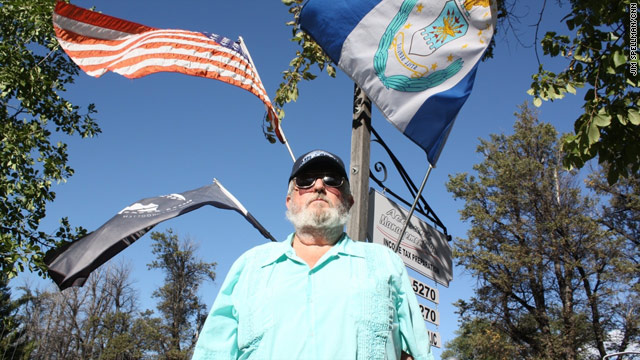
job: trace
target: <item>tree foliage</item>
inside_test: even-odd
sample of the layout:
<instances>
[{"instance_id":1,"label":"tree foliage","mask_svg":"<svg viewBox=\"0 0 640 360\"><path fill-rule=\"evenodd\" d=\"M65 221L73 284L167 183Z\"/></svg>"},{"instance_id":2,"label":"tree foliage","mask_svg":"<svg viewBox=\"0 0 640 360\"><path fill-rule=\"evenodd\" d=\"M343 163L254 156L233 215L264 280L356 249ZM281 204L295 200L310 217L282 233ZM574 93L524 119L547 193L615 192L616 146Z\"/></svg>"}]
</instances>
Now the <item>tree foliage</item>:
<instances>
[{"instance_id":1,"label":"tree foliage","mask_svg":"<svg viewBox=\"0 0 640 360\"><path fill-rule=\"evenodd\" d=\"M159 269L165 273L165 283L153 293L153 297L158 299L157 309L161 315L157 329L156 340L156 350L163 358L175 360L190 358L197 339L197 334L206 317L206 307L198 295L198 290L203 281L215 279L215 263L207 263L200 260L195 255L197 248L193 242L187 239L181 241L171 228L163 232L152 232L151 239L155 241L152 247L152 253L156 255L156 259L147 266L151 269Z\"/></svg>"},{"instance_id":2,"label":"tree foliage","mask_svg":"<svg viewBox=\"0 0 640 360\"><path fill-rule=\"evenodd\" d=\"M477 151L485 157L482 163L473 166L477 175L459 174L450 177L447 187L456 199L465 201L460 217L471 224L466 238L456 240L454 250L457 264L466 267L479 282L471 301L458 303L462 323L461 332L467 339L456 338L449 346L451 350L462 359L467 349L474 344L490 350L495 343L470 343L484 339L479 332L491 330L498 344L504 344L517 355L510 358L563 359L578 359L592 349L601 357L606 355L608 336L613 331L623 331L625 342L616 344L616 350L622 350L629 344L638 341L638 291L639 273L623 269L639 261L636 240L620 235L611 227L601 226L607 217L595 211L598 199L585 195L576 182L576 174L563 169L560 139L551 125L539 123L535 112L525 104L517 115L513 135L491 135L490 140L482 140ZM626 232L637 227L637 223L616 227ZM635 253L627 253L636 246Z\"/></svg>"},{"instance_id":3,"label":"tree foliage","mask_svg":"<svg viewBox=\"0 0 640 360\"><path fill-rule=\"evenodd\" d=\"M0 352L2 360L7 357L13 359L19 360L24 359L28 359L33 344L25 340L25 328L21 326L20 319L18 315L19 308L24 304L24 300L15 300L11 299L11 292L8 286L8 282L5 276L0 276Z\"/></svg>"},{"instance_id":4,"label":"tree foliage","mask_svg":"<svg viewBox=\"0 0 640 360\"><path fill-rule=\"evenodd\" d=\"M602 169L590 176L587 186L600 196L609 200L602 206L598 216L598 220L601 226L607 230L617 241L621 256L613 262L615 272L606 275L631 284L632 289L619 295L629 297L627 301L616 303L618 315L614 320L616 328L623 329L620 348L624 348L640 338L640 185L640 174L633 174L625 178L621 178L615 185L611 185L605 180L608 170Z\"/></svg>"},{"instance_id":5,"label":"tree foliage","mask_svg":"<svg viewBox=\"0 0 640 360\"><path fill-rule=\"evenodd\" d=\"M60 141L63 135L77 134L83 137L93 136L100 131L91 116L95 111L92 104L84 112L60 96L78 73L78 69L60 49L55 39L51 19L55 0L3 0L0 6L0 196L3 200L0 204L0 272L11 277L27 268L44 276L46 268L42 260L45 251L59 241L72 239L75 235L66 219L62 219L60 227L55 234L48 234L38 229L39 223L44 217L47 204L56 198L51 184L64 181L74 173L68 163L67 145Z\"/></svg>"},{"instance_id":6,"label":"tree foliage","mask_svg":"<svg viewBox=\"0 0 640 360\"><path fill-rule=\"evenodd\" d=\"M566 28L560 32L547 31L540 43L544 54L554 58L561 58L565 67L559 72L551 71L540 62L539 72L533 75L533 83L529 92L534 98L534 104L539 106L542 100L562 99L566 93L576 94L576 88L585 87L587 91L584 97L583 113L574 121L574 134L564 139L562 146L565 154L564 166L581 168L587 161L597 156L600 163L607 163L607 179L610 184L616 183L618 177L637 174L640 170L640 93L638 89L639 76L630 72L629 38L632 34L630 27L630 0L599 1L595 0L571 0L558 2L570 5L571 10L563 19Z\"/></svg>"},{"instance_id":7,"label":"tree foliage","mask_svg":"<svg viewBox=\"0 0 640 360\"><path fill-rule=\"evenodd\" d=\"M302 31L298 23L298 19L300 14L304 0L282 0L283 4L289 7L289 12L294 19L285 24L292 27L292 36L291 41L297 43L300 48L290 62L287 70L283 71L283 82L280 83L274 99L274 105L277 109L279 118L282 119L285 117L284 105L298 99L299 93L298 83L302 80L312 80L317 77L312 70L312 66L315 64L320 72L326 69L327 74L332 77L336 77L336 71L334 66L329 58L322 49L309 35ZM268 124L264 135L273 143L275 141L275 137L274 129Z\"/></svg>"}]
</instances>

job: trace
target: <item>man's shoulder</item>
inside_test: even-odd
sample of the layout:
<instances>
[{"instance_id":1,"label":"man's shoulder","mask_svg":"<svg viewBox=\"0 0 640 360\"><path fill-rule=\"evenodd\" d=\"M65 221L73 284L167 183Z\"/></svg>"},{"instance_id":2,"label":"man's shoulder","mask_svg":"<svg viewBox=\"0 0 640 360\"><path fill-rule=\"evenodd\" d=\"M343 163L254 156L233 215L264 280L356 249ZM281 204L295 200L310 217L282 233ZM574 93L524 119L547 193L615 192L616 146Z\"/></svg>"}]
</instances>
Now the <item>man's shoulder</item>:
<instances>
[{"instance_id":1,"label":"man's shoulder","mask_svg":"<svg viewBox=\"0 0 640 360\"><path fill-rule=\"evenodd\" d=\"M255 246L247 250L235 260L228 274L237 274L234 276L239 276L247 271L251 272L252 270L278 258L283 252L284 244L279 242L269 242L271 243L266 243Z\"/></svg>"},{"instance_id":2,"label":"man's shoulder","mask_svg":"<svg viewBox=\"0 0 640 360\"><path fill-rule=\"evenodd\" d=\"M283 242L269 242L267 243L261 244L253 247L245 251L240 257L253 257L261 255L263 256L267 256L272 253L277 252L283 251Z\"/></svg>"},{"instance_id":3,"label":"man's shoulder","mask_svg":"<svg viewBox=\"0 0 640 360\"><path fill-rule=\"evenodd\" d=\"M403 263L398 254L394 253L393 250L381 244L368 242L356 241L351 240L352 242L352 246L359 252L363 253L366 258L372 261L377 261L383 259L397 263Z\"/></svg>"},{"instance_id":4,"label":"man's shoulder","mask_svg":"<svg viewBox=\"0 0 640 360\"><path fill-rule=\"evenodd\" d=\"M369 277L374 278L379 277L385 279L391 276L396 279L400 279L406 271L405 266L399 255L393 252L393 250L381 244L365 242L354 242L350 245L354 246L352 254L361 256L369 272Z\"/></svg>"},{"instance_id":5,"label":"man's shoulder","mask_svg":"<svg viewBox=\"0 0 640 360\"><path fill-rule=\"evenodd\" d=\"M247 250L245 253L256 252L265 251L269 251L273 249L282 249L283 243L284 242L277 241L279 242L275 242L271 241L273 242L269 242L257 245Z\"/></svg>"},{"instance_id":6,"label":"man's shoulder","mask_svg":"<svg viewBox=\"0 0 640 360\"><path fill-rule=\"evenodd\" d=\"M351 239L351 244L355 247L367 252L372 252L389 255L394 255L394 252L389 248L381 244L362 241L356 241Z\"/></svg>"}]
</instances>

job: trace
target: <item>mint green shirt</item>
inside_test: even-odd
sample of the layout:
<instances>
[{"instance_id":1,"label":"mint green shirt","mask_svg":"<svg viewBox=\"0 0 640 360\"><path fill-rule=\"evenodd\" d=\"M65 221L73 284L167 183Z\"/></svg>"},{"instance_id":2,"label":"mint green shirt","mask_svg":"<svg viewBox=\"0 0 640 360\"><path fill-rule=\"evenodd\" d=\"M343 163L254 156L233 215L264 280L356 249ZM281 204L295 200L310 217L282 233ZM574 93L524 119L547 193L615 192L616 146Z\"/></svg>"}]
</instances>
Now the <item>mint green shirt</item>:
<instances>
[{"instance_id":1,"label":"mint green shirt","mask_svg":"<svg viewBox=\"0 0 640 360\"><path fill-rule=\"evenodd\" d=\"M378 244L355 242L345 235L311 268L292 250L293 233L284 242L264 244L247 251L231 267L199 336L192 359L399 359L401 351L409 353L417 360L432 360L427 331L414 293L409 282L405 267L400 258L390 250Z\"/></svg>"}]
</instances>

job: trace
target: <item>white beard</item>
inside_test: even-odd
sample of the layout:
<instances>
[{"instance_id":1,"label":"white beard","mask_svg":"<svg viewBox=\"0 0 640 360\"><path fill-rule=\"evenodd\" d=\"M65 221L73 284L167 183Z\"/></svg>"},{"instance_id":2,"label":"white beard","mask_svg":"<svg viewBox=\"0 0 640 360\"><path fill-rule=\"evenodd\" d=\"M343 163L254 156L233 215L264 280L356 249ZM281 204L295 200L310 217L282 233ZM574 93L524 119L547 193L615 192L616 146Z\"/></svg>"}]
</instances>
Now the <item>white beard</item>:
<instances>
[{"instance_id":1,"label":"white beard","mask_svg":"<svg viewBox=\"0 0 640 360\"><path fill-rule=\"evenodd\" d=\"M312 199L303 207L292 204L286 213L286 217L293 225L297 232L318 232L327 236L327 238L335 238L341 234L345 225L349 219L349 209L342 201L338 206L318 209L309 207L309 203L316 199ZM323 198L325 195L319 195L318 198Z\"/></svg>"}]
</instances>

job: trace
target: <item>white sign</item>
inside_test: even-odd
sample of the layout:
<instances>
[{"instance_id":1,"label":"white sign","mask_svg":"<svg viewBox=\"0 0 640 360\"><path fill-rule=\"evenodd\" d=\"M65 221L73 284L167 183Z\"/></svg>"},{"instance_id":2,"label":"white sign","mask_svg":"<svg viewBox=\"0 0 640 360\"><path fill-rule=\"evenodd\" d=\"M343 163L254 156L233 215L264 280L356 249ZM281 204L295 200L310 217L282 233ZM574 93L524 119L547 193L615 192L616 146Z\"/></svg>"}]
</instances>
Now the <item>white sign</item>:
<instances>
[{"instance_id":1,"label":"white sign","mask_svg":"<svg viewBox=\"0 0 640 360\"><path fill-rule=\"evenodd\" d=\"M437 304L439 303L439 292L437 288L433 288L422 282L410 276L409 277L413 290L417 296L421 296L421 297Z\"/></svg>"},{"instance_id":2,"label":"white sign","mask_svg":"<svg viewBox=\"0 0 640 360\"><path fill-rule=\"evenodd\" d=\"M439 320L439 313L435 310L424 305L419 303L419 305L422 315L424 319L425 320L436 325L439 325L440 321Z\"/></svg>"},{"instance_id":3,"label":"white sign","mask_svg":"<svg viewBox=\"0 0 640 360\"><path fill-rule=\"evenodd\" d=\"M453 278L451 250L444 234L440 232L420 219L414 214L411 218L398 252L406 266L429 278L430 278L447 287ZM373 189L370 189L369 204L368 237L372 242L381 244L390 248L394 249L408 213L409 212Z\"/></svg>"},{"instance_id":4,"label":"white sign","mask_svg":"<svg viewBox=\"0 0 640 360\"><path fill-rule=\"evenodd\" d=\"M441 338L439 332L435 332L428 330L427 331L428 335L430 339L430 342L431 346L438 348L441 348Z\"/></svg>"}]
</instances>

